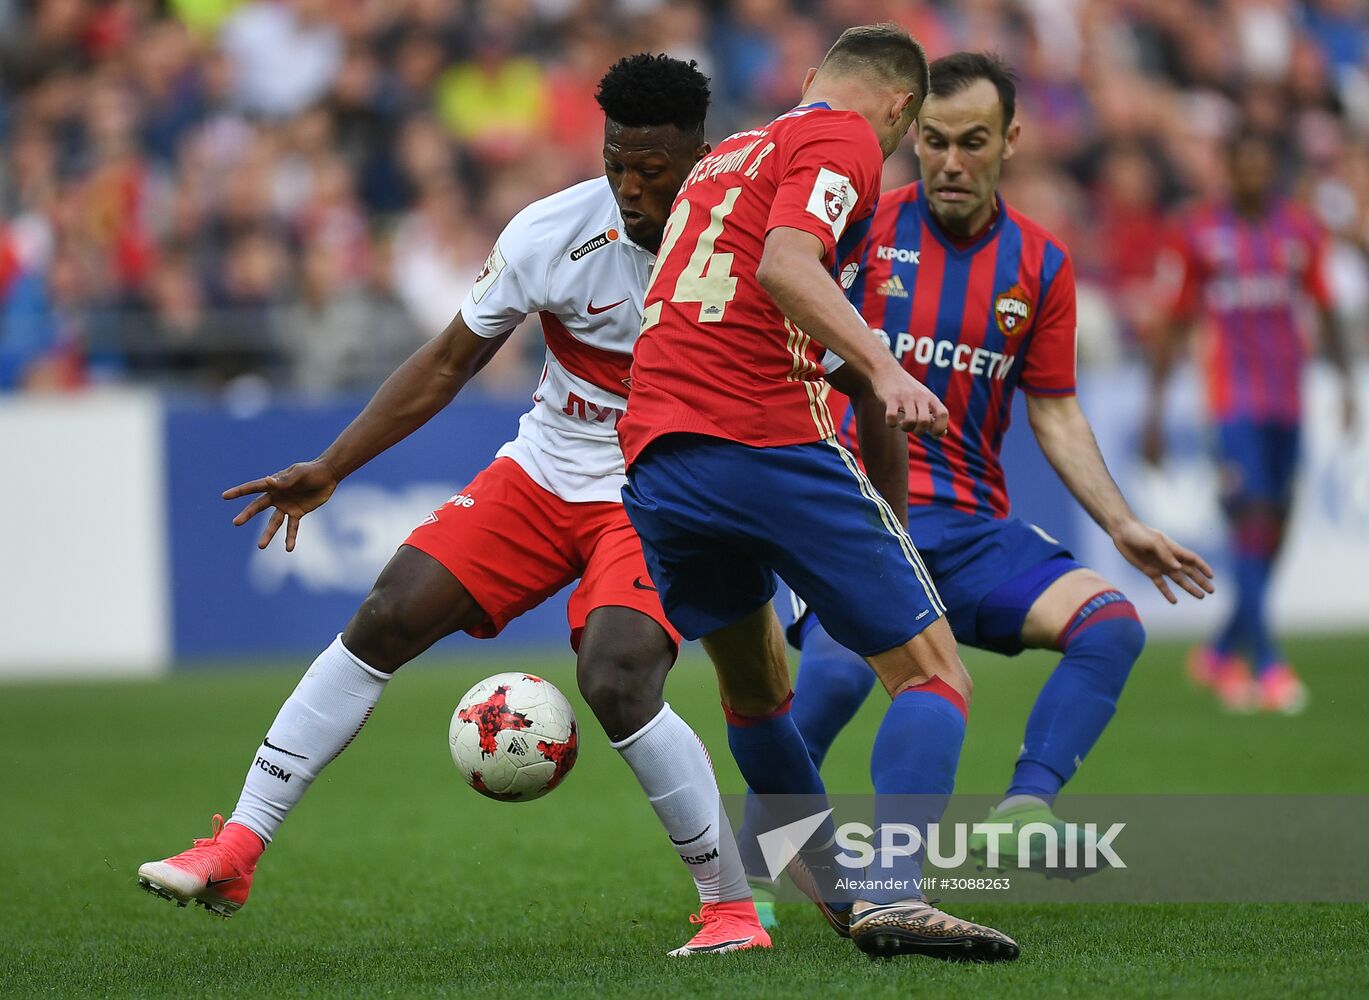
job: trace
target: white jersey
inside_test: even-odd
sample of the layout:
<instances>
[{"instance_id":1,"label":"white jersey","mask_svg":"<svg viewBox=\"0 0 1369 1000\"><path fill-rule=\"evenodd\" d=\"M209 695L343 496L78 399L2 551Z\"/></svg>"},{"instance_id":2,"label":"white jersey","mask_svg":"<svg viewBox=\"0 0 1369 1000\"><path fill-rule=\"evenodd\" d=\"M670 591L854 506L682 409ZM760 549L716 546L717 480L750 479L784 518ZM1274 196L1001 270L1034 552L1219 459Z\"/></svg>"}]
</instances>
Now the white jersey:
<instances>
[{"instance_id":1,"label":"white jersey","mask_svg":"<svg viewBox=\"0 0 1369 1000\"><path fill-rule=\"evenodd\" d=\"M505 228L460 310L464 322L477 335L491 339L514 329L527 315L539 314L546 343L545 370L533 397L534 407L520 419L519 435L497 452L516 461L534 481L566 502L620 501L626 473L615 427L625 408L633 347L640 331L641 309L654 255L627 238L616 203L605 177L578 184L525 207Z\"/></svg>"}]
</instances>

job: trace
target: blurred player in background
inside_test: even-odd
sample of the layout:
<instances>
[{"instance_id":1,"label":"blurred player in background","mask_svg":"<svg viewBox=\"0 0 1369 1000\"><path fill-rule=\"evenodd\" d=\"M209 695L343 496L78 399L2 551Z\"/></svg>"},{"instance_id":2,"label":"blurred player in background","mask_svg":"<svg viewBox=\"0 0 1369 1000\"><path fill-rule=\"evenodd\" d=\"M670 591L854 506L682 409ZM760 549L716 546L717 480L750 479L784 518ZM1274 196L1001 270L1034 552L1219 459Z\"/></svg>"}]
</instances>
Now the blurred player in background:
<instances>
[{"instance_id":1,"label":"blurred player in background","mask_svg":"<svg viewBox=\"0 0 1369 1000\"><path fill-rule=\"evenodd\" d=\"M777 573L817 609L834 635L867 657L892 698L871 758L879 825L907 822L900 794L950 791L971 691L937 593L900 520L837 440L826 402L824 347L846 360L847 376L867 383L866 404L881 432L945 433L946 412L934 395L905 371L847 303L837 282L867 228L880 191L883 162L903 140L927 92L927 63L920 45L900 27L876 24L847 30L803 83L803 104L765 125L730 136L691 173L674 205L649 289L633 367L628 411L618 427L629 469L624 498L671 622L688 638L700 638L718 673L732 751L749 786L778 802L809 801L819 809L826 791L790 714L792 696L781 628L771 603ZM917 890L920 860L905 854L845 903L819 889L819 903L833 926L870 954L920 953L945 958L1011 960L1019 950L1008 936L933 908ZM822 824L798 854L807 868L832 872L832 820Z\"/></svg>"},{"instance_id":2,"label":"blurred player in background","mask_svg":"<svg viewBox=\"0 0 1369 1000\"><path fill-rule=\"evenodd\" d=\"M940 591L952 631L959 642L1013 656L1030 647L1060 650L1062 659L1036 700L1006 797L989 818L999 822L1044 822L1062 828L1050 806L1106 727L1145 637L1134 606L1121 592L1034 525L1012 516L999 454L1018 386L1027 393L1029 421L1041 449L1072 493L1128 559L1174 602L1167 577L1199 599L1211 587L1204 561L1137 519L1110 476L1075 394L1075 282L1069 253L1055 237L1004 203L996 191L1003 163L1012 155L1022 127L1015 119L1016 89L1009 67L991 55L962 52L932 62L929 95L919 115L916 145L923 180L882 194L863 252L861 272L848 296L910 374L936 393L948 408L950 433L942 439L910 436L883 494L907 495L907 529ZM876 680L863 659L833 639L813 614L799 609L789 635L803 652L791 715L819 768L837 734L857 712ZM837 409L841 443L857 451L853 412L844 403ZM970 851L982 860L988 839L974 834ZM1013 860L1015 837L1002 853Z\"/></svg>"},{"instance_id":3,"label":"blurred player in background","mask_svg":"<svg viewBox=\"0 0 1369 1000\"><path fill-rule=\"evenodd\" d=\"M227 490L225 499L258 495L233 521L239 525L274 507L259 544L264 548L286 521L286 549L293 549L300 519L327 501L343 478L414 431L452 400L528 315L539 313L547 346L545 372L516 438L459 494L427 518L397 552L344 632L321 654L281 709L257 752L230 822L182 855L141 866L142 886L169 899L197 901L226 917L245 903L258 857L314 778L357 736L394 671L452 632L493 638L508 622L579 579L567 609L581 692L637 778L696 884L702 904L696 937L672 954L714 953L770 945L757 919L706 751L690 727L663 702L663 686L680 641L665 617L619 495L625 475L614 427L625 406L632 347L639 333L642 298L672 200L686 174L709 149L703 132L710 87L693 63L642 54L621 60L603 77L597 98L605 113L605 178L583 182L531 205L509 223L447 331L405 361L321 458Z\"/></svg>"},{"instance_id":4,"label":"blurred player in background","mask_svg":"<svg viewBox=\"0 0 1369 1000\"><path fill-rule=\"evenodd\" d=\"M1194 321L1201 320L1200 354L1210 418L1214 421L1223 508L1230 526L1234 559L1235 604L1229 621L1211 643L1194 650L1190 658L1190 675L1230 709L1298 713L1307 705L1308 693L1272 636L1265 611L1270 581L1289 518L1300 447L1305 350L1298 316L1304 300L1310 300L1317 314L1321 342L1342 380L1342 420L1347 432L1355 425L1355 402L1351 374L1325 274L1326 237L1311 214L1278 194L1276 160L1271 143L1256 133L1242 133L1228 147L1231 197L1186 211L1177 234L1176 267L1167 268L1175 293L1170 326L1155 347L1152 398L1143 437L1144 456L1154 465L1163 461L1163 389L1184 333Z\"/></svg>"}]
</instances>

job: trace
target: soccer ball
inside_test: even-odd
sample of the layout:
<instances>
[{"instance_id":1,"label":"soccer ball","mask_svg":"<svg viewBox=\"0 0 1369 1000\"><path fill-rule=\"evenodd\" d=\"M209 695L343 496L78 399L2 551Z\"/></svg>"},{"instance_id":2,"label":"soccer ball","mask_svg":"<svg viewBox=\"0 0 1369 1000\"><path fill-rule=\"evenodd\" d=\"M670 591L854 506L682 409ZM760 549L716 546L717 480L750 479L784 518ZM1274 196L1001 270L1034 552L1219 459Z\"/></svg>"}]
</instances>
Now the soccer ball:
<instances>
[{"instance_id":1,"label":"soccer ball","mask_svg":"<svg viewBox=\"0 0 1369 1000\"><path fill-rule=\"evenodd\" d=\"M539 677L521 673L501 673L480 681L462 697L450 722L449 740L453 761L468 783L481 794L502 801L527 801L541 797L561 783L576 761L578 746L577 726L572 706L555 686Z\"/></svg>"}]
</instances>

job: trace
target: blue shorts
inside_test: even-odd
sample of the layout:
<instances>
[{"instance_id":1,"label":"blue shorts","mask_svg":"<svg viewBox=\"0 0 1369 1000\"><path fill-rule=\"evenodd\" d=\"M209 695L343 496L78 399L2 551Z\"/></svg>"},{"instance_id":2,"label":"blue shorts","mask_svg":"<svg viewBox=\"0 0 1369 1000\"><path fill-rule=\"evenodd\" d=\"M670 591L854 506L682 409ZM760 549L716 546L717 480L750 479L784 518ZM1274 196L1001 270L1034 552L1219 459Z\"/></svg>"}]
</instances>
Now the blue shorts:
<instances>
[{"instance_id":1,"label":"blue shorts","mask_svg":"<svg viewBox=\"0 0 1369 1000\"><path fill-rule=\"evenodd\" d=\"M1280 507L1291 505L1300 449L1301 430L1298 424L1264 423L1243 420L1223 422L1217 426L1218 459L1220 467L1222 502L1229 511L1251 503L1265 503Z\"/></svg>"},{"instance_id":2,"label":"blue shorts","mask_svg":"<svg viewBox=\"0 0 1369 1000\"><path fill-rule=\"evenodd\" d=\"M676 433L657 440L631 466L623 493L625 508L643 544L646 560L669 621L687 638L700 638L743 619L769 601L774 594L776 573L819 614L834 639L863 656L897 648L930 625L945 612L932 580L908 537L848 452L832 441L761 449L712 437Z\"/></svg>"},{"instance_id":3,"label":"blue shorts","mask_svg":"<svg viewBox=\"0 0 1369 1000\"><path fill-rule=\"evenodd\" d=\"M949 624L960 643L1012 656L1022 651L1021 631L1030 607L1055 580L1081 566L1060 543L1035 526L1019 518L1000 519L971 514L937 505L910 508L907 529L932 576L946 605ZM797 614L788 632L790 642L800 647L813 622L813 614ZM792 611L804 611L795 604Z\"/></svg>"}]
</instances>

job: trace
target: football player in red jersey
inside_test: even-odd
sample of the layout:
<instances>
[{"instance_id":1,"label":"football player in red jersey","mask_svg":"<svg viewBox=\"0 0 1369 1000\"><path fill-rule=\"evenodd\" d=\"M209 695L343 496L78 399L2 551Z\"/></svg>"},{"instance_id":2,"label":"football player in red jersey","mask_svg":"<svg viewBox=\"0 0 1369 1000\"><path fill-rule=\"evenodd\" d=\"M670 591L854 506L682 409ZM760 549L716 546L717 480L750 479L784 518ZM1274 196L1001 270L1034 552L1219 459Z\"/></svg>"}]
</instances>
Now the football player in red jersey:
<instances>
[{"instance_id":1,"label":"football player in red jersey","mask_svg":"<svg viewBox=\"0 0 1369 1000\"><path fill-rule=\"evenodd\" d=\"M616 63L601 81L598 98L605 112L605 176L578 184L527 207L508 225L447 330L407 360L320 458L225 491L225 499L256 495L233 522L240 525L274 508L259 544L264 548L284 524L286 550L293 549L301 518L325 503L343 478L412 432L452 400L529 314L539 313L547 346L545 371L516 437L477 478L416 528L390 561L345 631L319 656L281 709L257 751L232 819L186 853L140 867L139 882L155 894L231 916L246 900L257 858L313 780L357 736L394 672L448 633L493 637L510 621L578 579L567 610L581 691L612 742L636 775L700 894L699 930L675 955L714 954L770 945L755 912L706 751L690 727L663 702L663 685L679 646L648 579L641 549L620 503L624 467L614 428L624 406L631 350L640 330L640 304L672 199L686 174L709 149L703 134L710 88L692 62L639 54Z\"/></svg>"},{"instance_id":2,"label":"football player in red jersey","mask_svg":"<svg viewBox=\"0 0 1369 1000\"><path fill-rule=\"evenodd\" d=\"M1044 822L1066 831L1050 810L1056 795L1086 757L1108 722L1145 637L1135 609L1122 593L1038 528L1011 515L1000 453L1017 387L1026 392L1028 417L1039 445L1070 491L1125 555L1173 602L1170 580L1199 599L1211 586L1204 561L1137 519L1110 476L1075 394L1075 287L1069 252L1054 236L1004 202L997 192L1000 173L1021 132L1015 117L1016 87L1009 68L992 55L964 52L937 59L930 67L930 93L919 116L916 146L923 180L882 194L849 297L907 370L940 396L951 413L946 438L907 437L906 473L895 472L885 492L907 489L909 534L935 580L957 641L1013 656L1030 647L1059 650L1063 657L1033 706L1011 783L990 820L1011 823ZM817 765L865 699L875 680L861 658L836 642L810 612L798 608L788 636L803 650L792 714ZM853 412L844 404L835 408L842 444L857 451ZM974 834L969 849L983 863L988 838ZM1015 840L1000 852L1008 863L1016 862ZM750 872L760 873L755 857L744 850Z\"/></svg>"},{"instance_id":3,"label":"football player in red jersey","mask_svg":"<svg viewBox=\"0 0 1369 1000\"><path fill-rule=\"evenodd\" d=\"M892 698L872 756L877 825L910 824L925 829L950 793L971 690L934 585L896 513L838 441L826 401L826 348L869 386L866 409L904 431L945 433L946 408L902 367L845 300L837 276L854 277L852 252L867 229L879 194L883 162L903 140L927 91L927 62L919 44L896 25L848 29L805 80L801 105L767 124L728 137L689 174L672 210L644 308L643 333L635 351L628 411L618 427L629 471L623 495L669 618L685 637L700 638L717 668L733 753L749 786L766 796L772 819L819 823L798 854L831 924L872 955L915 954L990 961L1016 958L1018 945L996 930L941 912L920 895L920 856L888 853L879 880L861 880L845 898L832 891L850 886L830 848L835 829L823 810L824 788L789 713L791 694L782 633L771 603L776 572L815 609L835 637L867 658ZM907 810L907 793L924 793L913 813Z\"/></svg>"}]
</instances>

